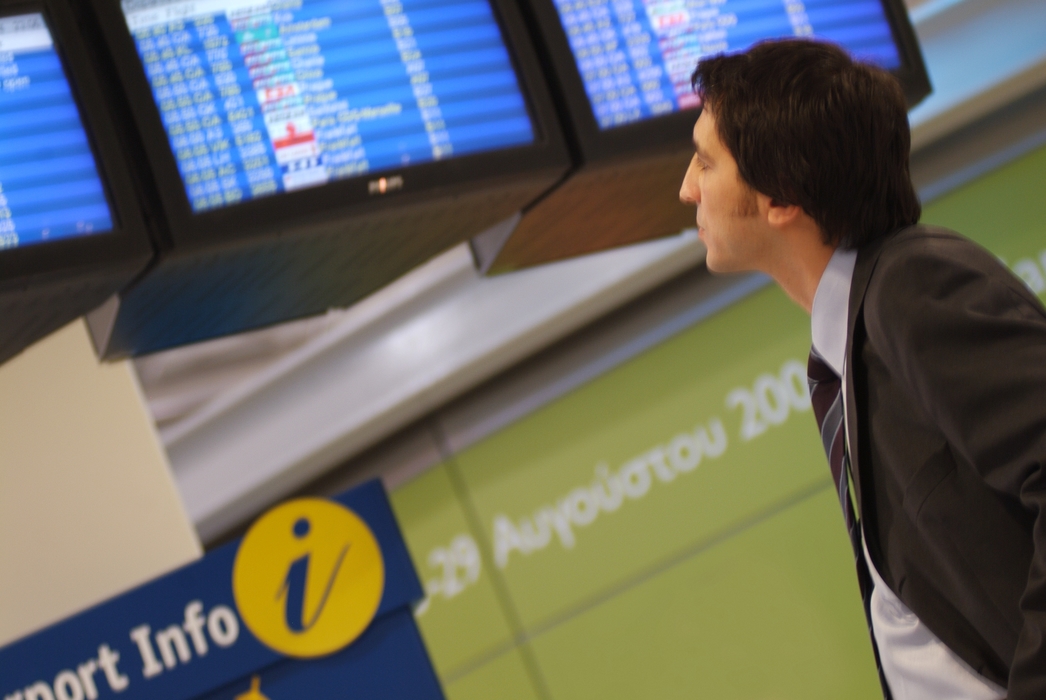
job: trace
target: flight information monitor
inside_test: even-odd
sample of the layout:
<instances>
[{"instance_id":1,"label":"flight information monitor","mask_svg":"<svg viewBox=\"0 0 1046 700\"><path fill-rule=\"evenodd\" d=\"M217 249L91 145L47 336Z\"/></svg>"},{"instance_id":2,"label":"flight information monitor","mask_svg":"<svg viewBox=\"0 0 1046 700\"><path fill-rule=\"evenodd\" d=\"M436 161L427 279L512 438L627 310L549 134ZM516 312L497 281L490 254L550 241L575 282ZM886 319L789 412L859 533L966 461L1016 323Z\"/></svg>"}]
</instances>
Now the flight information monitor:
<instances>
[{"instance_id":1,"label":"flight information monitor","mask_svg":"<svg viewBox=\"0 0 1046 700\"><path fill-rule=\"evenodd\" d=\"M891 70L901 66L901 59L881 0L554 0L596 119L602 130L697 106L700 102L691 89L690 77L699 60L706 55L743 50L762 39L793 36L820 38L840 45L857 58Z\"/></svg>"},{"instance_id":2,"label":"flight information monitor","mask_svg":"<svg viewBox=\"0 0 1046 700\"><path fill-rule=\"evenodd\" d=\"M122 0L122 9L150 83L193 211L200 212L272 194L321 185L335 180L463 155L532 144L536 138L524 97L488 0Z\"/></svg>"},{"instance_id":3,"label":"flight information monitor","mask_svg":"<svg viewBox=\"0 0 1046 700\"><path fill-rule=\"evenodd\" d=\"M113 226L112 216L80 115L49 30L41 13L0 17L0 250L90 234L110 231Z\"/></svg>"}]
</instances>

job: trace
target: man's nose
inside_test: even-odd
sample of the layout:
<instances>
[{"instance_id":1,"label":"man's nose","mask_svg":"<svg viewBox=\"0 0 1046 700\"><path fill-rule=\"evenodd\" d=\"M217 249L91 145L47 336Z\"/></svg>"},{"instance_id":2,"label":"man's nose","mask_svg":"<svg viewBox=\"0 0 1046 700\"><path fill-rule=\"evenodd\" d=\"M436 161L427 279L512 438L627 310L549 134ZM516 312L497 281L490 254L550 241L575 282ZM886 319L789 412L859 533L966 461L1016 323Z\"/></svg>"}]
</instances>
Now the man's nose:
<instances>
[{"instance_id":1,"label":"man's nose","mask_svg":"<svg viewBox=\"0 0 1046 700\"><path fill-rule=\"evenodd\" d=\"M699 203L699 194L698 189L692 183L689 169L683 179L679 193L679 198L682 203L687 204L695 205Z\"/></svg>"}]
</instances>

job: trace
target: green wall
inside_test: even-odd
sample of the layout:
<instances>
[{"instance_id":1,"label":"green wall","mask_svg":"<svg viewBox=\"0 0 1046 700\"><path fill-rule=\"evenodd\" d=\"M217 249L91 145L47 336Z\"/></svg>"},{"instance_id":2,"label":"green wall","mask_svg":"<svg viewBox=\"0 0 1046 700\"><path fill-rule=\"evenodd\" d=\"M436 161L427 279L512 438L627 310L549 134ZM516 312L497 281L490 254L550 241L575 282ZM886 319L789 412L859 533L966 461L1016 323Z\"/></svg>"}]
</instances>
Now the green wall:
<instances>
[{"instance_id":1,"label":"green wall","mask_svg":"<svg viewBox=\"0 0 1046 700\"><path fill-rule=\"evenodd\" d=\"M805 391L805 360L809 345L808 318L777 289L768 288L534 413L405 486L393 495L394 505L431 595L417 617L450 698L724 698L873 698L878 690L845 533Z\"/></svg>"},{"instance_id":2,"label":"green wall","mask_svg":"<svg viewBox=\"0 0 1046 700\"><path fill-rule=\"evenodd\" d=\"M802 700L880 698L848 544L804 387L810 320L778 290L769 287L593 381L443 463L395 492L392 500L428 594L416 616L450 700L510 699L765 698ZM928 205L923 220L961 230L1002 256L1037 292L1046 293L1046 148Z\"/></svg>"},{"instance_id":3,"label":"green wall","mask_svg":"<svg viewBox=\"0 0 1046 700\"><path fill-rule=\"evenodd\" d=\"M924 208L922 222L949 227L977 241L999 256L1042 298L1046 299L1046 148L1042 148L961 188L937 199Z\"/></svg>"}]
</instances>

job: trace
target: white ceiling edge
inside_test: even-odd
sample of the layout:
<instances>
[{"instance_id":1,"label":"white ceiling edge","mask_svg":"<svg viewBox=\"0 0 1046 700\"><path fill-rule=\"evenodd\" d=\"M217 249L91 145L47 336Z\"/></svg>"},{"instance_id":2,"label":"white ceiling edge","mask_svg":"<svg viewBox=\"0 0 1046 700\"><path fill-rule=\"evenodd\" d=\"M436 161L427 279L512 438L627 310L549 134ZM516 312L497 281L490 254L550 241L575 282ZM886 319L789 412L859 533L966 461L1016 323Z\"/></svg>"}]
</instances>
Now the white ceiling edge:
<instances>
[{"instance_id":1,"label":"white ceiling edge","mask_svg":"<svg viewBox=\"0 0 1046 700\"><path fill-rule=\"evenodd\" d=\"M134 367L145 392L149 408L161 433L233 386L241 383L281 357L326 331L345 315L346 309L329 309L327 313L283 323L257 330L235 334L134 358Z\"/></svg>"},{"instance_id":2,"label":"white ceiling edge","mask_svg":"<svg viewBox=\"0 0 1046 700\"><path fill-rule=\"evenodd\" d=\"M461 244L428 261L345 310L338 311L339 318L321 334L281 357L230 390L224 392L182 420L167 426L161 432L161 437L168 451L178 449L182 442L191 438L212 423L234 413L264 389L288 378L300 367L330 350L381 331L384 326L396 326L409 318L422 312L435 301L443 299L446 294L465 287L477 277L467 244Z\"/></svg>"},{"instance_id":3,"label":"white ceiling edge","mask_svg":"<svg viewBox=\"0 0 1046 700\"><path fill-rule=\"evenodd\" d=\"M911 12L934 92L910 112L912 151L918 150L1046 84L1046 3L1041 0L936 0Z\"/></svg>"},{"instance_id":4,"label":"white ceiling edge","mask_svg":"<svg viewBox=\"0 0 1046 700\"><path fill-rule=\"evenodd\" d=\"M164 436L174 475L190 516L205 542L238 525L270 503L485 380L590 321L704 260L704 248L692 230L681 235L490 278L479 276L466 244L458 245L351 308L328 332L300 347L252 379L223 394L185 420L166 429Z\"/></svg>"}]
</instances>

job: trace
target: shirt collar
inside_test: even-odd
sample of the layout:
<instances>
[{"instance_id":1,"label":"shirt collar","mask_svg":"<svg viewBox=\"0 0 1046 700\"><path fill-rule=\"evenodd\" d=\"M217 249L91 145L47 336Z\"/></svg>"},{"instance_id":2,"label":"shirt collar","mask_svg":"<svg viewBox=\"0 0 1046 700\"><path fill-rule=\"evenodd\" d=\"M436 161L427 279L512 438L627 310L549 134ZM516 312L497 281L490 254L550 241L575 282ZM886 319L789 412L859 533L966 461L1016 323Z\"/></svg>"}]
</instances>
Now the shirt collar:
<instances>
[{"instance_id":1,"label":"shirt collar","mask_svg":"<svg viewBox=\"0 0 1046 700\"><path fill-rule=\"evenodd\" d=\"M811 313L811 325L813 346L829 366L842 378L844 369L850 289L857 255L857 251L836 248L820 280L814 296Z\"/></svg>"}]
</instances>

